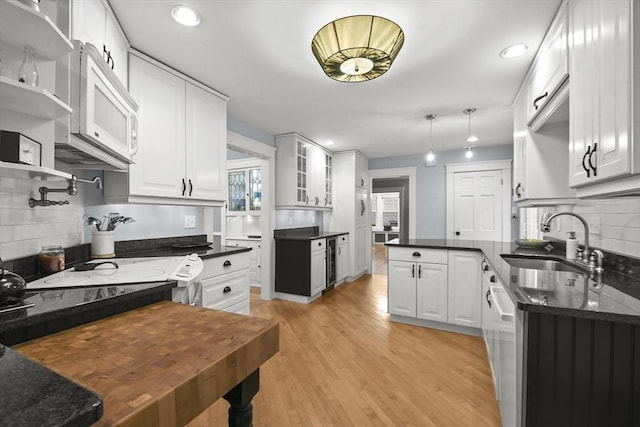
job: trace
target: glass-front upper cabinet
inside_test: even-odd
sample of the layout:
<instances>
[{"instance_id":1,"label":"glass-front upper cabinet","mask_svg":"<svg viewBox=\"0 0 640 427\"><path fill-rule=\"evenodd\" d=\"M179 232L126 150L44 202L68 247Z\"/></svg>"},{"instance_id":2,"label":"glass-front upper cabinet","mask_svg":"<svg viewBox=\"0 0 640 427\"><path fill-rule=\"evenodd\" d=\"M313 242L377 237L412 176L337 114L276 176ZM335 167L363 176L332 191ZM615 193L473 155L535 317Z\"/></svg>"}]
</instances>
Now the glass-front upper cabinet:
<instances>
[{"instance_id":1,"label":"glass-front upper cabinet","mask_svg":"<svg viewBox=\"0 0 640 427\"><path fill-rule=\"evenodd\" d=\"M260 213L262 201L262 175L261 168L247 168L243 169L232 170L228 171L228 213L249 214L255 214Z\"/></svg>"}]
</instances>

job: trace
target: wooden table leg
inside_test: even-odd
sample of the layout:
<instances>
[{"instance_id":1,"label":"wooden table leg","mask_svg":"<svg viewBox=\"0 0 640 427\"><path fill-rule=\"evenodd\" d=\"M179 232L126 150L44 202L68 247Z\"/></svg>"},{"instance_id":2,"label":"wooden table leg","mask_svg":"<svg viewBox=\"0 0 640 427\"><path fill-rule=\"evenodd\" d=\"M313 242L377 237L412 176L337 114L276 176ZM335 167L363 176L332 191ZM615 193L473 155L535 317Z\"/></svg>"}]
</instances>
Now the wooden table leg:
<instances>
[{"instance_id":1,"label":"wooden table leg","mask_svg":"<svg viewBox=\"0 0 640 427\"><path fill-rule=\"evenodd\" d=\"M229 402L230 406L228 413L228 423L229 427L252 427L253 411L253 407L251 401L259 389L259 368L253 372L226 394L222 397Z\"/></svg>"}]
</instances>

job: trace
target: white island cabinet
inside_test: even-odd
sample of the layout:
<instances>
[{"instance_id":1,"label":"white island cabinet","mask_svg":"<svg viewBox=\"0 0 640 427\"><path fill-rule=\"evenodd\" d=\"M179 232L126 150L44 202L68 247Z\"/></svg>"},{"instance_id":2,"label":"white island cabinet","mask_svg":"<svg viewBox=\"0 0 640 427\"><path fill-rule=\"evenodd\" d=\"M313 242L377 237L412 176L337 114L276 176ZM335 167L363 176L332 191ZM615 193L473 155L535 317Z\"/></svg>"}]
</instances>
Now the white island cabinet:
<instances>
[{"instance_id":1,"label":"white island cabinet","mask_svg":"<svg viewBox=\"0 0 640 427\"><path fill-rule=\"evenodd\" d=\"M481 335L481 299L480 252L388 245L388 281L389 311L392 320L422 326L430 327L475 335Z\"/></svg>"},{"instance_id":2,"label":"white island cabinet","mask_svg":"<svg viewBox=\"0 0 640 427\"><path fill-rule=\"evenodd\" d=\"M247 315L250 315L250 286L249 282L250 268L250 252L240 252L202 260L204 264L203 272L200 277L202 282L202 305L207 308Z\"/></svg>"},{"instance_id":3,"label":"white island cabinet","mask_svg":"<svg viewBox=\"0 0 640 427\"><path fill-rule=\"evenodd\" d=\"M226 97L165 67L149 58L130 55L130 93L139 104L139 151L134 157L135 164L130 165L128 174L105 172L105 200L110 203L163 203L197 205L223 204L226 199Z\"/></svg>"}]
</instances>

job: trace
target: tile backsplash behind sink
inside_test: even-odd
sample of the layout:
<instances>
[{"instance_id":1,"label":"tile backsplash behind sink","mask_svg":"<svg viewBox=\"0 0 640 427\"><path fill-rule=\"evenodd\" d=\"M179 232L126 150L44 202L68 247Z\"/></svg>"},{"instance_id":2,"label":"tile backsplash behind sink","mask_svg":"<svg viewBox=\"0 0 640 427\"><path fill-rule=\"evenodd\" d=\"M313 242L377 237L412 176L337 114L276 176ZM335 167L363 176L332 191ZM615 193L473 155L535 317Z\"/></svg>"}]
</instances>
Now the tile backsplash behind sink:
<instances>
[{"instance_id":1,"label":"tile backsplash behind sink","mask_svg":"<svg viewBox=\"0 0 640 427\"><path fill-rule=\"evenodd\" d=\"M25 179L17 178L5 173L0 168L0 256L4 259L13 259L39 253L42 246L55 244L67 247L82 244L83 234L82 217L84 210L82 199L76 196L70 196L65 193L52 193L48 195L50 200L68 200L69 204L56 206L29 208L28 201L30 197L39 198L38 188L42 186L53 188L63 188L67 185L65 181L44 181L37 179Z\"/></svg>"},{"instance_id":2,"label":"tile backsplash behind sink","mask_svg":"<svg viewBox=\"0 0 640 427\"><path fill-rule=\"evenodd\" d=\"M593 200L578 200L574 206L566 205L549 207L527 208L523 209L521 220L530 222L521 224L521 230L527 229L529 235L521 237L539 237L549 236L559 239L566 240L568 231L576 231L581 246L584 242L584 230L582 224L575 218L568 216L562 216L553 220L551 232L546 234L532 235L540 221L544 212L554 212L571 211L583 217L590 225L590 231L589 242L591 247L634 257L640 256L640 197L622 197L616 198Z\"/></svg>"}]
</instances>

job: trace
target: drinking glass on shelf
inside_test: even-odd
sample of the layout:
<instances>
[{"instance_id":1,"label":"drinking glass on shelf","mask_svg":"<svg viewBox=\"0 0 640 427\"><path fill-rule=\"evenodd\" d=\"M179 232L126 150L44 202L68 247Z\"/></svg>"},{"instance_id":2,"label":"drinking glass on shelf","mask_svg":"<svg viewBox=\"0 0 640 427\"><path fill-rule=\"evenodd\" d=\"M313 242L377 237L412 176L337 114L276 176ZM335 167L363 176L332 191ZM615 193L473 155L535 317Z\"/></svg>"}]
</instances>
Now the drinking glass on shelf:
<instances>
[{"instance_id":1,"label":"drinking glass on shelf","mask_svg":"<svg viewBox=\"0 0 640 427\"><path fill-rule=\"evenodd\" d=\"M33 47L29 46L24 46L24 58L19 68L18 73L18 78L19 82L27 84L34 87L37 87L39 83L39 76L37 68L34 61L35 55L35 51Z\"/></svg>"}]
</instances>

